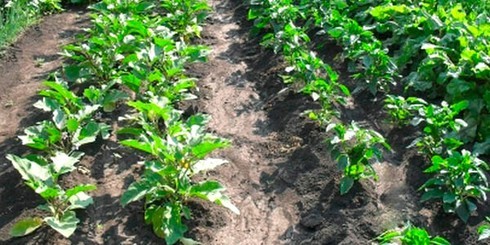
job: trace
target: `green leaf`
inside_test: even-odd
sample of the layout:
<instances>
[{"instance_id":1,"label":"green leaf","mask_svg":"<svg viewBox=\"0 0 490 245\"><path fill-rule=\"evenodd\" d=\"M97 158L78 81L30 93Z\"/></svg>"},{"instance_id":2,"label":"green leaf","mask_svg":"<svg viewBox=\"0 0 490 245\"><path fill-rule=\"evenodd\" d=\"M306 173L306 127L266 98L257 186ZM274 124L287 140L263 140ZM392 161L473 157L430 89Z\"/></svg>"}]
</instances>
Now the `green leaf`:
<instances>
[{"instance_id":1,"label":"green leaf","mask_svg":"<svg viewBox=\"0 0 490 245\"><path fill-rule=\"evenodd\" d=\"M71 236L74 232L76 229L77 225L79 222L74 211L67 211L69 212L65 212L63 216L58 220L56 218L52 217L46 217L44 220L47 224L65 237L67 238Z\"/></svg>"},{"instance_id":2,"label":"green leaf","mask_svg":"<svg viewBox=\"0 0 490 245\"><path fill-rule=\"evenodd\" d=\"M65 84L62 84L57 82L45 81L47 82L42 83L55 91L52 91L44 90L39 93L41 95L50 97L56 99L58 102L66 104L68 102L70 102L74 104L78 104L78 99L75 94L68 89Z\"/></svg>"},{"instance_id":3,"label":"green leaf","mask_svg":"<svg viewBox=\"0 0 490 245\"><path fill-rule=\"evenodd\" d=\"M464 21L466 16L466 13L465 13L463 8L461 4L459 2L450 12L452 17L457 20Z\"/></svg>"},{"instance_id":4,"label":"green leaf","mask_svg":"<svg viewBox=\"0 0 490 245\"><path fill-rule=\"evenodd\" d=\"M74 82L75 81L79 78L80 78L80 72L81 68L79 66L75 65L64 66L64 73L68 81Z\"/></svg>"},{"instance_id":5,"label":"green leaf","mask_svg":"<svg viewBox=\"0 0 490 245\"><path fill-rule=\"evenodd\" d=\"M451 95L456 96L464 93L472 88L472 84L467 82L463 80L457 79L452 79L449 83L446 88L448 93Z\"/></svg>"},{"instance_id":6,"label":"green leaf","mask_svg":"<svg viewBox=\"0 0 490 245\"><path fill-rule=\"evenodd\" d=\"M51 157L51 159L53 163L53 168L55 172L61 175L62 174L68 173L74 170L75 169L74 165L79 162L79 158L84 154L73 157L63 152L57 152L56 151L55 156Z\"/></svg>"},{"instance_id":7,"label":"green leaf","mask_svg":"<svg viewBox=\"0 0 490 245\"><path fill-rule=\"evenodd\" d=\"M468 100L465 100L461 101L455 104L451 105L451 109L456 113L458 113L467 108L468 108L469 104L470 104Z\"/></svg>"},{"instance_id":8,"label":"green leaf","mask_svg":"<svg viewBox=\"0 0 490 245\"><path fill-rule=\"evenodd\" d=\"M153 154L152 148L150 143L142 142L132 139L127 139L129 140L125 140L121 141L121 144L127 147L136 148L134 149L140 150L147 153L152 154Z\"/></svg>"},{"instance_id":9,"label":"green leaf","mask_svg":"<svg viewBox=\"0 0 490 245\"><path fill-rule=\"evenodd\" d=\"M431 244L436 245L451 245L451 243L445 239L441 237L437 236L438 237L434 237L431 241Z\"/></svg>"},{"instance_id":10,"label":"green leaf","mask_svg":"<svg viewBox=\"0 0 490 245\"><path fill-rule=\"evenodd\" d=\"M77 133L75 133L74 138L72 143L77 147L79 147L85 144L91 143L95 141L100 130L99 124L92 121L88 123L82 128L77 130Z\"/></svg>"},{"instance_id":11,"label":"green leaf","mask_svg":"<svg viewBox=\"0 0 490 245\"><path fill-rule=\"evenodd\" d=\"M165 237L165 241L170 245L174 244L184 237L184 233L187 231L187 227L183 224L182 224L180 208L175 204L171 206L170 205L166 207L170 207L170 210L166 209L165 216L169 217L168 222L165 226L165 231L166 235Z\"/></svg>"},{"instance_id":12,"label":"green leaf","mask_svg":"<svg viewBox=\"0 0 490 245\"><path fill-rule=\"evenodd\" d=\"M137 93L139 93L140 88L141 84L142 81L135 76L131 74L129 75L123 76L122 79L123 84L127 86L128 88Z\"/></svg>"},{"instance_id":13,"label":"green leaf","mask_svg":"<svg viewBox=\"0 0 490 245\"><path fill-rule=\"evenodd\" d=\"M478 227L478 232L479 236L478 239L479 241L482 240L490 238L490 225L481 225L483 226Z\"/></svg>"},{"instance_id":14,"label":"green leaf","mask_svg":"<svg viewBox=\"0 0 490 245\"><path fill-rule=\"evenodd\" d=\"M88 206L94 203L92 198L84 192L78 192L78 193L71 196L68 200L71 204L69 208L71 209L69 210L78 209L84 209Z\"/></svg>"},{"instance_id":15,"label":"green leaf","mask_svg":"<svg viewBox=\"0 0 490 245\"><path fill-rule=\"evenodd\" d=\"M62 130L65 126L66 122L66 116L62 109L57 109L53 111L53 117L52 119L58 129Z\"/></svg>"},{"instance_id":16,"label":"green leaf","mask_svg":"<svg viewBox=\"0 0 490 245\"><path fill-rule=\"evenodd\" d=\"M66 123L66 127L69 133L72 133L76 131L76 130L79 126L79 122L74 118L69 118L71 119L68 119Z\"/></svg>"},{"instance_id":17,"label":"green leaf","mask_svg":"<svg viewBox=\"0 0 490 245\"><path fill-rule=\"evenodd\" d=\"M457 197L456 195L452 193L446 192L445 194L444 192L443 198L443 202L446 203L453 203L455 202Z\"/></svg>"},{"instance_id":18,"label":"green leaf","mask_svg":"<svg viewBox=\"0 0 490 245\"><path fill-rule=\"evenodd\" d=\"M60 107L59 103L57 101L50 98L47 98L45 97L35 103L34 106L35 107L44 111L48 112L53 111Z\"/></svg>"},{"instance_id":19,"label":"green leaf","mask_svg":"<svg viewBox=\"0 0 490 245\"><path fill-rule=\"evenodd\" d=\"M423 194L421 198L421 202L424 202L428 200L438 198L442 198L444 194L444 192L440 190L436 189L430 189Z\"/></svg>"},{"instance_id":20,"label":"green leaf","mask_svg":"<svg viewBox=\"0 0 490 245\"><path fill-rule=\"evenodd\" d=\"M346 176L342 178L340 184L340 191L341 195L343 195L347 193L353 186L354 182L354 179Z\"/></svg>"},{"instance_id":21,"label":"green leaf","mask_svg":"<svg viewBox=\"0 0 490 245\"><path fill-rule=\"evenodd\" d=\"M42 198L47 199L47 200L56 198L60 196L61 192L60 187L58 186L53 187L49 187L45 185L38 187L36 190L35 189L36 193L40 194Z\"/></svg>"},{"instance_id":22,"label":"green leaf","mask_svg":"<svg viewBox=\"0 0 490 245\"><path fill-rule=\"evenodd\" d=\"M15 155L9 154L5 157L11 161L14 167L21 175L23 179L28 181L35 180L41 181L43 182L51 178L51 175L46 167L42 166L35 162L24 158L21 158Z\"/></svg>"},{"instance_id":23,"label":"green leaf","mask_svg":"<svg viewBox=\"0 0 490 245\"><path fill-rule=\"evenodd\" d=\"M236 214L240 213L237 207L233 205L227 196L221 193L226 189L218 182L216 181L206 181L195 185L190 188L189 193L192 196L196 197L213 202L229 209Z\"/></svg>"},{"instance_id":24,"label":"green leaf","mask_svg":"<svg viewBox=\"0 0 490 245\"><path fill-rule=\"evenodd\" d=\"M456 213L459 217L462 220L466 223L468 220L470 216L470 211L467 206L466 203L461 203L456 207L455 211Z\"/></svg>"},{"instance_id":25,"label":"green leaf","mask_svg":"<svg viewBox=\"0 0 490 245\"><path fill-rule=\"evenodd\" d=\"M14 225L10 231L10 235L14 237L19 237L27 235L31 233L37 229L43 224L43 220L41 218L37 217L28 217L30 218L26 218L19 221L15 224Z\"/></svg>"},{"instance_id":26,"label":"green leaf","mask_svg":"<svg viewBox=\"0 0 490 245\"><path fill-rule=\"evenodd\" d=\"M333 38L338 38L342 36L345 32L345 30L341 27L335 27L337 28L333 28L328 31L328 34Z\"/></svg>"},{"instance_id":27,"label":"green leaf","mask_svg":"<svg viewBox=\"0 0 490 245\"><path fill-rule=\"evenodd\" d=\"M344 170L349 166L349 159L348 155L344 154L343 154L338 157L338 161L337 165L338 169L343 171Z\"/></svg>"},{"instance_id":28,"label":"green leaf","mask_svg":"<svg viewBox=\"0 0 490 245\"><path fill-rule=\"evenodd\" d=\"M147 193L151 191L152 187L147 184L148 183L142 182L133 182L123 194L120 201L121 205L125 206L130 203L139 200L144 197Z\"/></svg>"},{"instance_id":29,"label":"green leaf","mask_svg":"<svg viewBox=\"0 0 490 245\"><path fill-rule=\"evenodd\" d=\"M115 108L115 104L120 101L128 98L129 96L125 93L121 91L117 90L112 90L106 94L103 101L104 111L106 112L110 112L114 110ZM108 110L108 109L112 109L113 110Z\"/></svg>"},{"instance_id":30,"label":"green leaf","mask_svg":"<svg viewBox=\"0 0 490 245\"><path fill-rule=\"evenodd\" d=\"M86 192L91 191L96 189L96 187L95 185L87 184L81 184L67 190L65 194L67 198L69 198L81 192Z\"/></svg>"},{"instance_id":31,"label":"green leaf","mask_svg":"<svg viewBox=\"0 0 490 245\"><path fill-rule=\"evenodd\" d=\"M192 151L193 155L197 157L198 159L202 159L203 158L211 152L216 149L227 147L229 145L227 142L218 140L220 141L205 141L193 147L192 146Z\"/></svg>"}]
</instances>

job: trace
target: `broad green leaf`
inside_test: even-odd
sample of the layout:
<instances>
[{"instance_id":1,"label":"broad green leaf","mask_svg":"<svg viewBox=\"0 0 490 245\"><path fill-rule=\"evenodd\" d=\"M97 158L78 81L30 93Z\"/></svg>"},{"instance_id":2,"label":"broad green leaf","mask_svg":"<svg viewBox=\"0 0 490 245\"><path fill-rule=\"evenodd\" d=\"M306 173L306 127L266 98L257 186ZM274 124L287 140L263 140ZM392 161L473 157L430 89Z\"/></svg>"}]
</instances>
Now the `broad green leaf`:
<instances>
[{"instance_id":1,"label":"broad green leaf","mask_svg":"<svg viewBox=\"0 0 490 245\"><path fill-rule=\"evenodd\" d=\"M80 73L81 69L79 66L75 65L69 65L64 67L64 73L68 81L74 82L75 81L80 78Z\"/></svg>"},{"instance_id":2,"label":"broad green leaf","mask_svg":"<svg viewBox=\"0 0 490 245\"><path fill-rule=\"evenodd\" d=\"M53 112L53 117L52 119L58 129L62 130L65 127L66 123L66 114L62 111L64 110L59 109L55 109Z\"/></svg>"},{"instance_id":3,"label":"broad green leaf","mask_svg":"<svg viewBox=\"0 0 490 245\"><path fill-rule=\"evenodd\" d=\"M483 226L478 227L478 232L479 236L478 239L479 241L482 240L490 238L490 225L481 225Z\"/></svg>"},{"instance_id":4,"label":"broad green leaf","mask_svg":"<svg viewBox=\"0 0 490 245\"><path fill-rule=\"evenodd\" d=\"M92 197L91 197L84 192L78 192L78 193L73 195L68 199L71 204L70 206L70 210L77 209L83 209L92 204L93 204L93 200Z\"/></svg>"},{"instance_id":5,"label":"broad green leaf","mask_svg":"<svg viewBox=\"0 0 490 245\"><path fill-rule=\"evenodd\" d=\"M86 192L91 191L96 189L96 187L95 185L87 184L81 184L67 190L65 194L67 198L69 198L81 192Z\"/></svg>"},{"instance_id":6,"label":"broad green leaf","mask_svg":"<svg viewBox=\"0 0 490 245\"><path fill-rule=\"evenodd\" d=\"M127 134L135 136L137 136L141 135L144 131L143 129L139 128L130 127L126 127L121 129L116 132L118 135L123 134Z\"/></svg>"},{"instance_id":7,"label":"broad green leaf","mask_svg":"<svg viewBox=\"0 0 490 245\"><path fill-rule=\"evenodd\" d=\"M430 189L423 194L421 198L421 202L424 202L428 200L438 198L442 198L444 194L444 192L440 190L436 189Z\"/></svg>"},{"instance_id":8,"label":"broad green leaf","mask_svg":"<svg viewBox=\"0 0 490 245\"><path fill-rule=\"evenodd\" d=\"M99 128L100 134L102 139L106 140L111 136L110 131L112 128L108 125L104 123L99 123L98 126L99 124Z\"/></svg>"},{"instance_id":9,"label":"broad green leaf","mask_svg":"<svg viewBox=\"0 0 490 245\"><path fill-rule=\"evenodd\" d=\"M42 219L38 217L28 217L30 218L26 218L19 221L15 224L14 225L10 231L10 235L14 237L19 237L27 235L31 233L40 227L43 223L43 219Z\"/></svg>"},{"instance_id":10,"label":"broad green leaf","mask_svg":"<svg viewBox=\"0 0 490 245\"><path fill-rule=\"evenodd\" d=\"M24 158L19 157L15 155L9 154L5 157L11 161L14 167L21 175L23 179L28 181L32 180L36 180L44 182L45 181L52 177L51 176L48 169L47 168L42 166L37 163Z\"/></svg>"},{"instance_id":11,"label":"broad green leaf","mask_svg":"<svg viewBox=\"0 0 490 245\"><path fill-rule=\"evenodd\" d=\"M96 122L91 121L81 128L82 129L79 128L75 134L73 139L72 142L76 147L79 147L85 144L91 143L95 141L100 130L99 124L95 123Z\"/></svg>"},{"instance_id":12,"label":"broad green leaf","mask_svg":"<svg viewBox=\"0 0 490 245\"><path fill-rule=\"evenodd\" d=\"M225 189L219 182L215 181L206 181L195 185L190 188L189 193L192 196L196 197L213 202L229 209L236 214L240 213L237 207L233 205L227 196L222 193Z\"/></svg>"},{"instance_id":13,"label":"broad green leaf","mask_svg":"<svg viewBox=\"0 0 490 245\"><path fill-rule=\"evenodd\" d=\"M452 8L450 12L452 17L456 19L461 21L465 20L466 14L461 4L459 3L453 8Z\"/></svg>"},{"instance_id":14,"label":"broad green leaf","mask_svg":"<svg viewBox=\"0 0 490 245\"><path fill-rule=\"evenodd\" d=\"M457 197L456 195L452 193L446 192L445 194L444 192L443 198L443 202L446 203L453 203L455 202Z\"/></svg>"},{"instance_id":15,"label":"broad green leaf","mask_svg":"<svg viewBox=\"0 0 490 245\"><path fill-rule=\"evenodd\" d=\"M35 149L42 150L46 150L49 146L50 142L55 142L60 137L61 133L54 130L47 130L51 127L51 123L45 121L40 124L35 126L30 126L24 130L25 135L19 136L17 137L21 140L23 145L26 145Z\"/></svg>"},{"instance_id":16,"label":"broad green leaf","mask_svg":"<svg viewBox=\"0 0 490 245\"><path fill-rule=\"evenodd\" d=\"M343 154L339 156L337 161L338 161L337 165L338 169L342 171L348 167L349 165L349 159L348 155L344 154Z\"/></svg>"},{"instance_id":17,"label":"broad green leaf","mask_svg":"<svg viewBox=\"0 0 490 245\"><path fill-rule=\"evenodd\" d=\"M341 195L343 195L347 193L352 187L354 183L354 179L346 176L341 179L340 186L340 191Z\"/></svg>"},{"instance_id":18,"label":"broad green leaf","mask_svg":"<svg viewBox=\"0 0 490 245\"><path fill-rule=\"evenodd\" d=\"M62 191L59 186L55 186L53 187L45 185L42 185L35 190L40 196L47 200L56 198L60 196L61 193L62 195Z\"/></svg>"},{"instance_id":19,"label":"broad green leaf","mask_svg":"<svg viewBox=\"0 0 490 245\"><path fill-rule=\"evenodd\" d=\"M468 108L469 104L470 104L468 100L465 100L461 101L455 104L451 105L451 109L456 113L458 113L467 108Z\"/></svg>"},{"instance_id":20,"label":"broad green leaf","mask_svg":"<svg viewBox=\"0 0 490 245\"><path fill-rule=\"evenodd\" d=\"M336 27L328 30L328 34L333 38L338 38L342 36L345 32L345 30L341 27Z\"/></svg>"},{"instance_id":21,"label":"broad green leaf","mask_svg":"<svg viewBox=\"0 0 490 245\"><path fill-rule=\"evenodd\" d=\"M131 74L130 74L122 77L122 80L123 84L127 86L128 88L137 93L139 93L140 88L141 84L142 81L138 78L135 76Z\"/></svg>"},{"instance_id":22,"label":"broad green leaf","mask_svg":"<svg viewBox=\"0 0 490 245\"><path fill-rule=\"evenodd\" d=\"M228 163L228 161L226 160L214 158L206 158L208 159L201 160L197 162L193 165L192 170L196 173L198 173L202 171L206 171L211 170L223 164Z\"/></svg>"},{"instance_id":23,"label":"broad green leaf","mask_svg":"<svg viewBox=\"0 0 490 245\"><path fill-rule=\"evenodd\" d=\"M132 139L127 139L129 140L125 140L121 141L121 144L127 147L136 148L134 149L140 150L147 153L152 154L153 154L152 148L150 143L142 142Z\"/></svg>"},{"instance_id":24,"label":"broad green leaf","mask_svg":"<svg viewBox=\"0 0 490 245\"><path fill-rule=\"evenodd\" d=\"M108 105L115 105L115 103L128 98L128 95L125 93L121 91L117 90L110 90L105 96L103 102L103 106L105 107ZM105 112L109 112L111 111L107 111Z\"/></svg>"},{"instance_id":25,"label":"broad green leaf","mask_svg":"<svg viewBox=\"0 0 490 245\"><path fill-rule=\"evenodd\" d=\"M44 111L48 112L53 111L60 107L59 103L55 100L48 98L45 97L35 103L34 106L35 107Z\"/></svg>"},{"instance_id":26,"label":"broad green leaf","mask_svg":"<svg viewBox=\"0 0 490 245\"><path fill-rule=\"evenodd\" d=\"M61 175L72 171L75 169L75 164L79 162L79 157L80 159L81 155L79 155L76 157L71 156L63 152L57 152L56 151L55 156L51 157L51 159L53 163L53 168L56 172L57 173Z\"/></svg>"},{"instance_id":27,"label":"broad green leaf","mask_svg":"<svg viewBox=\"0 0 490 245\"><path fill-rule=\"evenodd\" d=\"M74 232L76 229L77 225L79 222L74 211L68 211L58 220L53 217L46 217L44 220L48 225L57 231L65 237L67 238L71 236Z\"/></svg>"},{"instance_id":28,"label":"broad green leaf","mask_svg":"<svg viewBox=\"0 0 490 245\"><path fill-rule=\"evenodd\" d=\"M485 141L480 143L481 142L475 143L475 144L473 148L473 153L478 156L479 155L486 154L490 152L490 138L487 138Z\"/></svg>"},{"instance_id":29,"label":"broad green leaf","mask_svg":"<svg viewBox=\"0 0 490 245\"><path fill-rule=\"evenodd\" d=\"M65 103L69 102L77 105L78 99L74 93L69 90L66 86L66 85L56 82L47 81L43 83L43 84L49 87L54 90L54 91L48 91L45 90L40 92L39 94L45 96L51 97L53 94L59 102L63 102ZM58 94L54 94L55 90Z\"/></svg>"},{"instance_id":30,"label":"broad green leaf","mask_svg":"<svg viewBox=\"0 0 490 245\"><path fill-rule=\"evenodd\" d=\"M465 224L468 220L470 216L470 211L467 206L466 203L460 203L460 205L457 205L455 211L459 218L465 222Z\"/></svg>"},{"instance_id":31,"label":"broad green leaf","mask_svg":"<svg viewBox=\"0 0 490 245\"><path fill-rule=\"evenodd\" d=\"M226 147L230 144L224 141L218 140L216 141L205 141L193 147L192 146L192 151L193 155L199 159L203 158L214 150L217 149Z\"/></svg>"},{"instance_id":32,"label":"broad green leaf","mask_svg":"<svg viewBox=\"0 0 490 245\"><path fill-rule=\"evenodd\" d=\"M76 131L79 126L79 122L74 118L69 118L71 119L68 119L66 123L66 127L69 133L72 133Z\"/></svg>"},{"instance_id":33,"label":"broad green leaf","mask_svg":"<svg viewBox=\"0 0 490 245\"><path fill-rule=\"evenodd\" d=\"M187 227L183 224L182 223L181 216L180 207L176 206L168 205L165 214L164 212L165 217L166 215L167 221L164 228L165 232L165 240L167 244L171 245L177 243L180 239L184 237L184 233L187 231Z\"/></svg>"},{"instance_id":34,"label":"broad green leaf","mask_svg":"<svg viewBox=\"0 0 490 245\"><path fill-rule=\"evenodd\" d=\"M139 200L145 196L148 192L150 192L153 187L149 186L147 183L141 182L133 182L123 194L120 201L122 206L125 206L130 203Z\"/></svg>"},{"instance_id":35,"label":"broad green leaf","mask_svg":"<svg viewBox=\"0 0 490 245\"><path fill-rule=\"evenodd\" d=\"M77 114L76 117L80 123L83 119L93 118L93 114L100 108L100 105L94 104L96 105L88 105L82 106L84 107L80 109Z\"/></svg>"}]
</instances>

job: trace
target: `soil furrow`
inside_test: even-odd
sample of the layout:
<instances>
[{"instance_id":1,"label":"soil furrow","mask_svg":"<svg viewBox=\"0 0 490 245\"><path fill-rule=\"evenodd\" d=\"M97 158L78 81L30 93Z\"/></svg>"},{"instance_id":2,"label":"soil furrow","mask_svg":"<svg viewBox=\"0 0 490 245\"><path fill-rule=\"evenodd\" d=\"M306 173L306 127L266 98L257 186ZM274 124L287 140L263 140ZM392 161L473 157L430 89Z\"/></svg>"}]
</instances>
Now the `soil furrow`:
<instances>
[{"instance_id":1,"label":"soil furrow","mask_svg":"<svg viewBox=\"0 0 490 245\"><path fill-rule=\"evenodd\" d=\"M229 222L220 228L212 227L208 229L201 227L201 233L211 234L205 244L278 244L281 236L298 220L295 204L298 198L295 192L288 190L282 193L267 192L264 176L270 175L277 170L276 163L283 161L284 156L273 156L273 151L284 145L277 137L279 132L275 132L264 105L267 98L274 94L281 85L277 77L268 73L277 66L274 62L261 63L267 54L262 54L257 40L250 40L243 14L238 11L241 6L232 2L210 1L214 10L203 34L204 40L212 50L207 63L196 65L191 69L201 77L199 85L201 92L199 104L201 111L211 115L210 129L219 135L232 140L234 146L217 154L231 162L227 166L220 168L214 175L228 187L228 193L241 211L240 215L229 215ZM258 87L267 86L269 82L275 86L269 95L265 90L259 90ZM261 76L267 80L258 80Z\"/></svg>"}]
</instances>

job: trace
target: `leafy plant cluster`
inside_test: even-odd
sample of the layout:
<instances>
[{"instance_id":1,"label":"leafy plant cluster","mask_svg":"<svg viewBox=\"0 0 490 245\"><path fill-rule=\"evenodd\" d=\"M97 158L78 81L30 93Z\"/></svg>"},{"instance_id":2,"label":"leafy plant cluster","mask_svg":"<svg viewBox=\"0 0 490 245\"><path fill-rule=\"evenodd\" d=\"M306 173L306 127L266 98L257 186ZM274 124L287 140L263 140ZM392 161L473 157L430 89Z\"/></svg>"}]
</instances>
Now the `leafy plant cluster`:
<instances>
[{"instance_id":1,"label":"leafy plant cluster","mask_svg":"<svg viewBox=\"0 0 490 245\"><path fill-rule=\"evenodd\" d=\"M35 103L35 107L43 110L51 115L50 119L41 121L25 129L24 134L19 137L23 144L31 148L36 152L22 157L10 154L6 158L11 161L15 169L19 172L25 183L44 199L46 203L37 208L47 213L44 218L34 217L24 219L15 224L11 231L11 236L24 236L34 231L45 223L67 238L74 232L79 221L74 210L85 208L94 202L87 192L95 190L96 186L89 184L80 184L70 188L61 185L59 181L63 176L75 170L84 154L80 149L81 146L94 142L98 137L106 139L109 135L109 126L94 119L99 106L85 103L83 98L70 91L66 82L55 76L52 81L43 82L47 88L39 93L43 98Z\"/></svg>"},{"instance_id":2,"label":"leafy plant cluster","mask_svg":"<svg viewBox=\"0 0 490 245\"><path fill-rule=\"evenodd\" d=\"M283 76L284 82L292 84L302 92L311 96L313 100L318 101L323 108L319 110L307 111L306 114L312 119L317 121L326 128L326 130L334 134L328 141L333 157L338 163L338 167L343 173L340 188L341 195L347 193L352 187L355 181L367 178L377 179L376 174L371 164L381 158L384 149L389 150L391 149L382 135L371 129L362 128L358 123L345 124L340 121L340 107L349 104L351 94L349 90L339 79L339 75L309 48L311 41L307 31L308 13L297 5L296 1L284 0L271 0L259 1L251 1L251 7L248 15L249 19L254 20L254 33L265 32L262 41L262 45L273 48L276 53L281 53L290 66L286 68L287 74Z\"/></svg>"},{"instance_id":3,"label":"leafy plant cluster","mask_svg":"<svg viewBox=\"0 0 490 245\"><path fill-rule=\"evenodd\" d=\"M400 229L391 230L387 231L379 236L376 240L382 245L394 245L398 244L405 245L419 244L430 245L450 245L449 241L448 241L442 237L437 236L432 238L425 229L416 227L409 223Z\"/></svg>"},{"instance_id":4,"label":"leafy plant cluster","mask_svg":"<svg viewBox=\"0 0 490 245\"><path fill-rule=\"evenodd\" d=\"M263 44L281 52L291 65L287 70L286 82L302 81L302 91L311 94L314 100L319 100L324 109L320 112L310 112L310 117L328 123L340 113L334 107L348 103L348 89L341 86L336 73L310 50L314 48L310 40L312 36L325 36L337 42L345 51L338 58L348 62L349 71L356 82L353 94L368 90L374 95L380 92L387 94L384 108L396 125L410 125L421 128L422 132L409 147L415 147L433 163L424 171L434 177L419 189L424 191L423 200L438 199L442 201L447 212L455 212L464 222L476 208L475 202L486 200L486 193L489 189L486 174L489 166L477 156L488 153L488 109L486 105L489 68L489 11L487 1L409 1L387 0L361 1L337 0L326 1L308 0L304 1L284 0L252 0L249 18L254 20L256 33L270 31L264 35ZM341 182L341 192L351 186L352 180L368 176L375 177L372 168L363 168L366 159L377 157L370 145L359 142L367 142L352 135L377 135L377 133L357 133L358 129L353 127L349 130L335 125L329 126L338 136L329 142L334 150L332 155L344 170L344 177ZM406 94L421 91L428 94L427 98L409 97L388 94L395 87L404 87ZM380 134L371 141L379 150L384 144ZM366 171L362 173L348 171L350 167ZM354 147L347 147L341 142L350 142ZM440 105L424 100L439 101ZM355 159L354 164L346 159Z\"/></svg>"},{"instance_id":5,"label":"leafy plant cluster","mask_svg":"<svg viewBox=\"0 0 490 245\"><path fill-rule=\"evenodd\" d=\"M175 106L177 102L196 98L190 91L195 87L195 79L185 75L185 65L190 62L204 61L208 50L205 46L188 44L192 39L199 36L201 24L209 8L203 0L160 1L128 0L104 0L91 6L93 27L80 37L78 43L64 46L64 54L69 60L60 73L54 75L53 81L44 82L47 88L39 94L44 97L34 106L52 114L52 118L25 129L25 135L19 137L23 143L45 154L20 157L12 155L8 157L29 185L48 202L41 209L51 211L53 215L44 219L32 218L19 222L12 231L12 235L19 236L28 234L40 226L43 221L67 237L75 231L78 221L73 210L91 204L92 200L85 192L95 189L93 185L81 185L65 190L58 185L59 176L74 170L83 155L79 148L100 138L107 139L110 135L111 128L104 123L104 113L112 113L120 103L126 102L131 109L128 115L121 118L127 126L117 132L121 144L148 153L142 163L146 169L141 179L130 185L121 198L122 206L144 198L146 223L151 224L156 235L166 240L167 244L192 241L183 236L187 229L181 218L191 219L191 212L187 205L189 201L196 198L210 201L228 208L236 213L240 213L223 192L225 188L217 181L193 181L193 176L221 165L227 161L206 157L214 150L228 146L229 142L206 132L207 116L201 114L186 116Z\"/></svg>"}]
</instances>

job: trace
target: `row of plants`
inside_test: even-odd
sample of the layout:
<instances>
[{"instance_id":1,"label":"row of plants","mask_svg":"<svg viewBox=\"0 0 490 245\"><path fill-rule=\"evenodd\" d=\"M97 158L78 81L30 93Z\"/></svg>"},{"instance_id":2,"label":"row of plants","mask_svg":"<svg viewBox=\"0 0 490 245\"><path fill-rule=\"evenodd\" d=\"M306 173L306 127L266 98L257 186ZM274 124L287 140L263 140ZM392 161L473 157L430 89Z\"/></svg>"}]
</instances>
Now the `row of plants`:
<instances>
[{"instance_id":1,"label":"row of plants","mask_svg":"<svg viewBox=\"0 0 490 245\"><path fill-rule=\"evenodd\" d=\"M336 160L343 174L339 189L343 195L351 188L354 180L377 176L370 164L370 159L381 159L382 148L391 149L383 137L372 129L364 129L354 122L349 125L339 123L341 108L351 103L350 91L339 79L339 75L312 50L322 50L323 42L311 42L311 38L326 36L341 46L345 51L337 58L348 63L349 71L356 82L352 93L357 94L367 90L378 97L380 92L386 96L385 105L386 112L397 126L411 125L422 129L420 134L409 147L414 147L432 163L424 172L432 176L419 190L424 191L421 200L440 199L446 212L455 213L465 222L476 209L476 202L484 201L489 190L486 172L490 167L477 156L487 153L484 93L488 74L488 22L487 5L478 2L462 4L455 1L350 1L340 0L332 1L252 0L248 18L255 21L253 32L263 34L262 44L283 55L289 65L283 78L286 83L292 83L322 105L322 110L307 112L310 117L335 133L329 141L332 158ZM440 106L413 96L406 99L398 95L388 95L392 91L398 91L404 86L404 95L429 90L434 91L428 98L432 101L443 100Z\"/></svg>"},{"instance_id":2,"label":"row of plants","mask_svg":"<svg viewBox=\"0 0 490 245\"><path fill-rule=\"evenodd\" d=\"M184 66L191 62L203 61L209 50L205 47L189 43L199 35L202 22L210 8L203 0L160 1L126 0L104 0L91 6L93 27L74 44L64 46L64 55L69 59L62 71L62 75L55 76L55 81L44 83L51 89L40 92L44 98L35 106L53 114L52 120L44 121L33 127L26 129L26 136L20 137L25 144L50 154L52 160L71 165L67 166L57 163L50 164L46 161L31 163L43 158L38 155L24 157L8 156L22 176L41 178L36 171L42 166L51 166L51 173L57 174L47 182L42 179L43 183L56 183L59 176L72 170L83 155L79 150L80 146L95 141L98 134L104 139L114 133L122 145L147 153L140 163L144 166L144 172L139 180L131 184L121 197L121 204L125 206L134 201L144 200L145 222L152 225L154 233L165 240L167 244L193 241L183 236L187 229L181 218L191 219L191 211L187 204L194 199L203 199L226 207L236 213L240 213L223 192L225 188L217 181L194 181L193 176L221 165L227 161L206 157L214 150L228 146L230 142L205 132L208 116L200 114L185 116L176 107L177 102L196 98L190 91L196 86L196 79L186 76ZM64 229L70 224L70 231L64 233L49 223L47 223L67 237L76 229L75 214L72 210L81 206L72 204L73 196L83 196L85 206L93 202L84 192L95 189L91 184L76 187L77 194L69 189L64 194L63 214L54 216L54 220ZM108 120L104 115L112 112L123 102L129 106L128 114L120 118L125 127L115 132L101 121ZM41 225L37 217L19 222L13 229L12 235L26 235ZM38 183L24 178L29 186L40 192ZM68 152L60 156L59 151ZM17 229L24 231L16 234ZM64 216L69 211L69 217Z\"/></svg>"},{"instance_id":3,"label":"row of plants","mask_svg":"<svg viewBox=\"0 0 490 245\"><path fill-rule=\"evenodd\" d=\"M385 108L397 126L410 125L422 128L422 133L409 147L415 146L432 164L423 172L434 176L420 188L424 193L421 200L440 199L446 212L455 213L465 222L476 209L475 202L484 201L489 190L485 171L489 169L488 165L477 157L488 152L487 114L485 89L490 77L488 40L490 40L488 6L482 0L464 4L457 1L375 1L350 3L350 1L307 1L302 7L313 11L308 15L314 17L307 20L309 31L318 28L345 49L341 58L349 61L350 70L357 82L357 90L361 91L366 87L375 95L379 90L389 94L391 88L404 87L404 94L415 94L419 91L426 93L426 98L435 101L444 100L440 106L413 96L406 99L402 96L388 95L385 101Z\"/></svg>"},{"instance_id":4,"label":"row of plants","mask_svg":"<svg viewBox=\"0 0 490 245\"><path fill-rule=\"evenodd\" d=\"M381 160L383 151L392 149L382 135L374 130L363 127L354 121L347 124L342 122L341 109L352 103L352 97L349 88L339 80L339 75L315 53L311 49L311 40L305 28L301 26L305 18L303 11L295 5L293 1L258 1L251 1L251 8L248 15L249 19L254 20L254 33L263 33L262 46L273 48L276 53L281 53L289 65L286 69L287 74L282 76L285 82L291 84L300 91L311 96L314 101L318 101L323 108L316 110L311 110L304 113L312 119L318 121L321 126L326 128L326 132L333 132L331 138L327 140L332 157L337 163L343 174L340 184L341 195L347 193L352 187L355 181L366 178L378 178L372 165L373 161Z\"/></svg>"}]
</instances>

